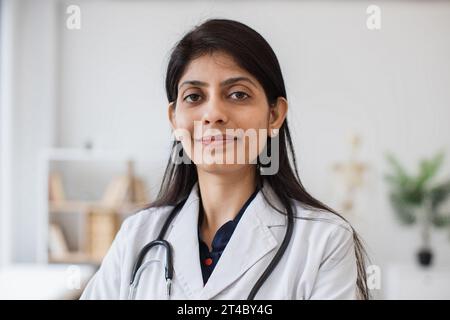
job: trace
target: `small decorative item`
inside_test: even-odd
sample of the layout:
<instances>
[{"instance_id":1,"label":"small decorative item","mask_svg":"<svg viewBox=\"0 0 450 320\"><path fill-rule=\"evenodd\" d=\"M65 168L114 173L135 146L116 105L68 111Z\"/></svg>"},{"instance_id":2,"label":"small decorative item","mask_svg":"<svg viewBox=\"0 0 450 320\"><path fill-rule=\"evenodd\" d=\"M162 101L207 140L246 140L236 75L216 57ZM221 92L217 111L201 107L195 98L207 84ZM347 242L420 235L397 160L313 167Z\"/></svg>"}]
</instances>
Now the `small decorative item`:
<instances>
[{"instance_id":1,"label":"small decorative item","mask_svg":"<svg viewBox=\"0 0 450 320\"><path fill-rule=\"evenodd\" d=\"M62 228L58 225L54 223L51 223L49 227L49 253L54 257L59 257L67 255L69 252L68 244L67 243Z\"/></svg>"},{"instance_id":2,"label":"small decorative item","mask_svg":"<svg viewBox=\"0 0 450 320\"><path fill-rule=\"evenodd\" d=\"M386 175L385 178L391 186L390 195L390 201L401 223L405 225L412 225L419 222L421 226L421 232L422 244L417 256L419 263L423 266L428 266L432 264L433 254L430 244L430 230L432 226L437 227L450 226L450 212L446 213L442 212L442 206L447 199L450 199L450 180L438 183L433 181L442 164L445 155L441 152L431 159L425 159L420 162L420 169L417 176L409 175L404 168L392 154L388 154L387 158L393 170L390 174Z\"/></svg>"},{"instance_id":3,"label":"small decorative item","mask_svg":"<svg viewBox=\"0 0 450 320\"><path fill-rule=\"evenodd\" d=\"M340 192L338 192L340 196L340 200L338 205L339 211L348 214L352 212L355 208L355 197L359 189L361 189L364 183L364 176L369 167L366 163L359 161L357 155L361 144L361 140L360 136L356 134L352 134L350 138L351 150L348 160L344 162L334 163L332 168L339 178Z\"/></svg>"},{"instance_id":4,"label":"small decorative item","mask_svg":"<svg viewBox=\"0 0 450 320\"><path fill-rule=\"evenodd\" d=\"M60 203L66 200L63 184L62 177L61 173L57 172L51 172L49 175L49 185L48 183L49 189L48 193L49 195L49 201L57 203Z\"/></svg>"}]
</instances>

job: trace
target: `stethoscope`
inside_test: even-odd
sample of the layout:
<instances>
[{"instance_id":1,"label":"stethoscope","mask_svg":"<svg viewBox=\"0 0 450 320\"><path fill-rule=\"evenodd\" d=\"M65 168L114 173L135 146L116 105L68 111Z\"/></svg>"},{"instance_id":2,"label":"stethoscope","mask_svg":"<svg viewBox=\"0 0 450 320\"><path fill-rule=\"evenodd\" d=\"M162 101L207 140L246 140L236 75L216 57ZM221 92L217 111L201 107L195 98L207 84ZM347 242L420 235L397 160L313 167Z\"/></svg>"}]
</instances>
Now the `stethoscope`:
<instances>
[{"instance_id":1,"label":"stethoscope","mask_svg":"<svg viewBox=\"0 0 450 320\"><path fill-rule=\"evenodd\" d=\"M128 299L134 300L143 271L153 263L159 261L153 260L143 262L146 255L151 249L161 245L165 251L165 269L166 295L167 299L170 299L173 276L173 263L172 248L169 242L163 239L169 226L179 211L185 203L187 198L177 204L172 210L165 222L156 240L151 241L142 248L132 270L130 282ZM288 224L286 234L280 247L271 262L255 284L250 292L247 300L253 300L256 294L269 276L273 271L278 263L281 259L292 236L293 224L293 220L292 215L288 215Z\"/></svg>"}]
</instances>

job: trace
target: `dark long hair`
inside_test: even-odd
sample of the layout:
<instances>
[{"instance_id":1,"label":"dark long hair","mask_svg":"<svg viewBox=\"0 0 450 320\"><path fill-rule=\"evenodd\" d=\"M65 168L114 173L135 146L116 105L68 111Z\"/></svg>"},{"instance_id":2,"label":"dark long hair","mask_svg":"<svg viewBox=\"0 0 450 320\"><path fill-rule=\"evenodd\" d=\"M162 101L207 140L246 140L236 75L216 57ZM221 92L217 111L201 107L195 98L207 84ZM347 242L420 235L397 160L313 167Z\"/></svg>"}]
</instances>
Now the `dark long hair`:
<instances>
[{"instance_id":1,"label":"dark long hair","mask_svg":"<svg viewBox=\"0 0 450 320\"><path fill-rule=\"evenodd\" d=\"M239 22L225 19L210 19L197 26L186 34L174 47L171 54L167 69L165 84L168 101L173 102L175 108L178 94L178 83L189 63L200 56L220 51L232 56L238 65L254 76L261 84L265 92L269 106L273 106L279 96L287 99L283 77L277 57L271 47L259 33L247 26ZM263 175L257 170L257 187L261 188L265 199L275 210L288 216L288 230L292 230L295 214L295 207L292 200L297 200L307 207L313 209L326 211L344 218L332 209L310 195L305 189L301 182L297 168L296 159L288 124L286 119L279 130L279 169L275 175ZM156 200L146 208L177 205L187 198L192 188L198 180L195 164L191 163L175 163L169 158L159 193ZM358 273L357 282L359 299L369 299L369 293L366 282L366 274L365 263L366 253L359 237L352 227ZM269 184L283 205L286 212L272 204L262 188L263 182ZM183 149L181 143L175 140L172 146L171 158L174 153L183 154ZM268 137L266 148L270 146L272 138Z\"/></svg>"}]
</instances>

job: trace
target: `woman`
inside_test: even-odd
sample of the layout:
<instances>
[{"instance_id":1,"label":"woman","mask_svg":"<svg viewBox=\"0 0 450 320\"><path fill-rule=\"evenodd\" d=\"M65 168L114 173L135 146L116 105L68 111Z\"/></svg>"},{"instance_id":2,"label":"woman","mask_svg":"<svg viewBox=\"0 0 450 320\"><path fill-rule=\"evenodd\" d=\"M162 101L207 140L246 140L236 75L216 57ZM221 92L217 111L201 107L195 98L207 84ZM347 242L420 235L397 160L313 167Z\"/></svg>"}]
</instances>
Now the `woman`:
<instances>
[{"instance_id":1,"label":"woman","mask_svg":"<svg viewBox=\"0 0 450 320\"><path fill-rule=\"evenodd\" d=\"M365 279L364 251L356 233L346 220L310 195L302 186L296 167L296 161L286 117L288 106L283 78L277 58L268 43L254 30L239 22L222 19L211 19L198 26L184 36L173 49L167 70L166 90L169 103L168 116L175 135L172 154L167 165L158 199L145 209L125 220L99 270L89 283L82 295L83 299L119 299L131 297L141 299L368 299L368 292ZM157 238L166 241L173 256L168 258L164 244L152 247L138 258L142 248ZM173 276L168 270L173 259Z\"/></svg>"}]
</instances>

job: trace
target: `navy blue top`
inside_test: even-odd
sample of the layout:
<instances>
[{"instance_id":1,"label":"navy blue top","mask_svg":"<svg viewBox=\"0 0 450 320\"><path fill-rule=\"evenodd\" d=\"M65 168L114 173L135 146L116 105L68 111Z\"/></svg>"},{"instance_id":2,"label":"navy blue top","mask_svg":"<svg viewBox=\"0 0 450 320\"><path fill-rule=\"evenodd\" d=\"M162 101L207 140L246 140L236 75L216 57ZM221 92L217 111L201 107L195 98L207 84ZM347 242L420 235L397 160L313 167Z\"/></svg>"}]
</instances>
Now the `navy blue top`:
<instances>
[{"instance_id":1,"label":"navy blue top","mask_svg":"<svg viewBox=\"0 0 450 320\"><path fill-rule=\"evenodd\" d=\"M205 242L201 239L200 228L203 218L203 208L201 207L199 211L198 234L199 244L200 262L204 284L207 282L217 263L232 235L240 219L248 206L255 197L259 191L258 187L245 203L234 219L227 222L218 229L212 241L212 250L210 253L208 247Z\"/></svg>"}]
</instances>

